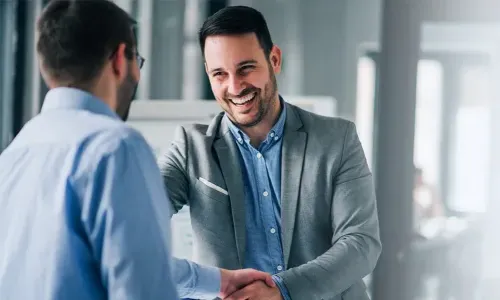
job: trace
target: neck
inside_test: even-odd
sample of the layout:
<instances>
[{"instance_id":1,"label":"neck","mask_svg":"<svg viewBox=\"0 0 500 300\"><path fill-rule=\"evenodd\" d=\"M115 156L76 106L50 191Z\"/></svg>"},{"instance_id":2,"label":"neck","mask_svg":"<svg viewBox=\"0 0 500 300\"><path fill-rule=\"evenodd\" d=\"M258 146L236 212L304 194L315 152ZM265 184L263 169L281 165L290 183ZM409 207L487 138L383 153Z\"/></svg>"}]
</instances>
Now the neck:
<instances>
[{"instance_id":1,"label":"neck","mask_svg":"<svg viewBox=\"0 0 500 300\"><path fill-rule=\"evenodd\" d=\"M250 142L253 147L257 148L266 138L269 132L276 123L280 115L281 111L281 105L278 93L277 93L275 98L272 102L272 106L269 110L266 116L256 125L251 127L245 127L240 129L250 138Z\"/></svg>"},{"instance_id":2,"label":"neck","mask_svg":"<svg viewBox=\"0 0 500 300\"><path fill-rule=\"evenodd\" d=\"M112 110L116 112L118 108L117 97L116 90L111 89L109 83L105 77L101 77L85 90L92 94L99 99L109 106Z\"/></svg>"},{"instance_id":3,"label":"neck","mask_svg":"<svg viewBox=\"0 0 500 300\"><path fill-rule=\"evenodd\" d=\"M41 71L42 75L47 85L51 89L61 87L65 87L78 89L89 93L99 99L107 105L114 111L117 111L118 106L117 99L117 91L111 87L109 76L104 76L104 73L98 77L87 82L80 82L76 83L72 82L55 80L50 76L48 75L46 70L42 66Z\"/></svg>"},{"instance_id":4,"label":"neck","mask_svg":"<svg viewBox=\"0 0 500 300\"><path fill-rule=\"evenodd\" d=\"M116 101L114 101L114 97L109 93L97 90L90 90L89 92L106 104L114 111L118 110L117 109Z\"/></svg>"}]
</instances>

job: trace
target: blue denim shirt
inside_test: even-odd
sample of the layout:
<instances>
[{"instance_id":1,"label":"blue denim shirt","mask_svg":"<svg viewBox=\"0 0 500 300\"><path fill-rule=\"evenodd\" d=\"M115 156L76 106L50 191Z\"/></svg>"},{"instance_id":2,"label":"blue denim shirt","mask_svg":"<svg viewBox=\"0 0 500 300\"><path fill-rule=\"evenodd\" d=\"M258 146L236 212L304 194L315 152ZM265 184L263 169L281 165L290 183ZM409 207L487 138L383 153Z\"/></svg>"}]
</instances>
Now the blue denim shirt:
<instances>
[{"instance_id":1,"label":"blue denim shirt","mask_svg":"<svg viewBox=\"0 0 500 300\"><path fill-rule=\"evenodd\" d=\"M281 152L286 115L286 107L280 97L282 109L279 119L268 134L266 138L256 150L250 143L250 139L247 135L231 122L226 114L223 122L227 122L239 148L244 183L246 231L245 268L252 268L274 274L284 271L285 266L281 235ZM272 276L281 292L284 299L290 299L288 292L280 277Z\"/></svg>"}]
</instances>

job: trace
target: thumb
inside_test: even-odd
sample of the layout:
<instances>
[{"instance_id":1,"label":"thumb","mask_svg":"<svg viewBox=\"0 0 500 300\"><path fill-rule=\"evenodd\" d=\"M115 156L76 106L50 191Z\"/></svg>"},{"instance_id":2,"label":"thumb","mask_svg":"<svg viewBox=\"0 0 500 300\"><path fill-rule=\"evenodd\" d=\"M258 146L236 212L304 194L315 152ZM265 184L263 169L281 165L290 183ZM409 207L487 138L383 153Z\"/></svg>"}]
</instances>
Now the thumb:
<instances>
[{"instance_id":1,"label":"thumb","mask_svg":"<svg viewBox=\"0 0 500 300\"><path fill-rule=\"evenodd\" d=\"M265 272L257 271L255 271L254 276L255 280L259 280L263 281L270 287L275 287L276 285L271 275Z\"/></svg>"},{"instance_id":2,"label":"thumb","mask_svg":"<svg viewBox=\"0 0 500 300\"><path fill-rule=\"evenodd\" d=\"M273 279L271 275L267 275L265 281L266 284L270 287L274 288L276 285L276 284Z\"/></svg>"}]
</instances>

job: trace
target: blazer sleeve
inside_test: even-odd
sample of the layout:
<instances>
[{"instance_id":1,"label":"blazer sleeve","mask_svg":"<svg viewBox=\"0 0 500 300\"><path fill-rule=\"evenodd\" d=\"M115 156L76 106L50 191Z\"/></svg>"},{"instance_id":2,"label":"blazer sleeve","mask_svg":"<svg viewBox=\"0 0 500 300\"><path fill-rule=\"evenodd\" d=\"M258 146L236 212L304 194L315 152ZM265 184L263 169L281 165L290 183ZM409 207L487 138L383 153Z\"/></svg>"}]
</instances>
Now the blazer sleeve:
<instances>
[{"instance_id":1,"label":"blazer sleeve","mask_svg":"<svg viewBox=\"0 0 500 300\"><path fill-rule=\"evenodd\" d=\"M159 165L163 179L163 181L171 206L171 210L173 214L177 213L180 210L188 203L189 191L189 184L187 170L187 139L185 129L180 125L176 130L174 139L170 147L164 155L159 159Z\"/></svg>"},{"instance_id":2,"label":"blazer sleeve","mask_svg":"<svg viewBox=\"0 0 500 300\"><path fill-rule=\"evenodd\" d=\"M333 183L334 193L332 201L331 214L333 233L331 248L317 258L307 263L278 274L283 280L292 299L329 299L342 293L373 271L381 252L378 217L374 187L372 176L366 161L364 153L353 123L349 122L346 129L341 161Z\"/></svg>"}]
</instances>

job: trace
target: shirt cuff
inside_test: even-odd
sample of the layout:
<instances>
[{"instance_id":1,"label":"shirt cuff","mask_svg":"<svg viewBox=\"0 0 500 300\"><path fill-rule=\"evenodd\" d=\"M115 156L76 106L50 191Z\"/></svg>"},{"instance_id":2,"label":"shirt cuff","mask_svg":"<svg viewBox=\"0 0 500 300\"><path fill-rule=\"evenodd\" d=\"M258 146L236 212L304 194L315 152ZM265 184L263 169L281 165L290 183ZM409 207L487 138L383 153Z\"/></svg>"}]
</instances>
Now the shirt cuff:
<instances>
[{"instance_id":1,"label":"shirt cuff","mask_svg":"<svg viewBox=\"0 0 500 300\"><path fill-rule=\"evenodd\" d=\"M203 294L207 299L211 299L216 298L220 295L221 283L221 273L220 268L197 265L199 266L198 270L197 279L196 290Z\"/></svg>"},{"instance_id":2,"label":"shirt cuff","mask_svg":"<svg viewBox=\"0 0 500 300\"><path fill-rule=\"evenodd\" d=\"M276 275L271 276L278 287L284 300L291 300L288 290L285 285L282 278Z\"/></svg>"}]
</instances>

